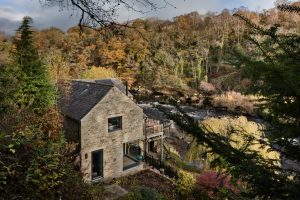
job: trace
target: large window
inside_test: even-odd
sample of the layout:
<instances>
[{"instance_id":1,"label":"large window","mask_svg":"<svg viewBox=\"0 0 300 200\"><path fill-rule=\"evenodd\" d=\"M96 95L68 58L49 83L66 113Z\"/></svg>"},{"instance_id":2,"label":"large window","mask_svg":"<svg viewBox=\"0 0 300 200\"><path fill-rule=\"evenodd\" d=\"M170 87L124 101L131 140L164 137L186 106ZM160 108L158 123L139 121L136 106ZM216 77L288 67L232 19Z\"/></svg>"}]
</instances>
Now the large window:
<instances>
[{"instance_id":1,"label":"large window","mask_svg":"<svg viewBox=\"0 0 300 200\"><path fill-rule=\"evenodd\" d=\"M141 158L141 149L139 146L139 141L137 141L133 142L123 143L123 154L124 152L123 161L123 170L125 170L139 165L139 161Z\"/></svg>"},{"instance_id":2,"label":"large window","mask_svg":"<svg viewBox=\"0 0 300 200\"><path fill-rule=\"evenodd\" d=\"M102 178L103 176L103 150L101 150L103 149L92 152L92 180L96 180Z\"/></svg>"},{"instance_id":3,"label":"large window","mask_svg":"<svg viewBox=\"0 0 300 200\"><path fill-rule=\"evenodd\" d=\"M116 117L108 118L108 132L112 132L114 131L121 130L122 128L122 117L120 116L118 117Z\"/></svg>"}]
</instances>

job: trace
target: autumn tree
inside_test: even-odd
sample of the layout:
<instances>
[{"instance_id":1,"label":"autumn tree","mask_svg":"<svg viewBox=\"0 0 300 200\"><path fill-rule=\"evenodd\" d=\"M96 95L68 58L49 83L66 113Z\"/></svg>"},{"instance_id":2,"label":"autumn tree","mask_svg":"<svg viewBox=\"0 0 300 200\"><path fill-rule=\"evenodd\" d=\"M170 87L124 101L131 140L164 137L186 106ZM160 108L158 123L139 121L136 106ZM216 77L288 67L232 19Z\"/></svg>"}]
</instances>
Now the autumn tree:
<instances>
[{"instance_id":1,"label":"autumn tree","mask_svg":"<svg viewBox=\"0 0 300 200\"><path fill-rule=\"evenodd\" d=\"M16 85L17 86L18 81L16 76L14 75L18 74L18 68L10 63L11 60L9 56L9 52L10 52L12 48L12 44L11 43L5 35L0 34L0 67L1 71L0 76L0 116L4 115L13 107L14 101L13 97L17 87L8 87L12 84Z\"/></svg>"}]
</instances>

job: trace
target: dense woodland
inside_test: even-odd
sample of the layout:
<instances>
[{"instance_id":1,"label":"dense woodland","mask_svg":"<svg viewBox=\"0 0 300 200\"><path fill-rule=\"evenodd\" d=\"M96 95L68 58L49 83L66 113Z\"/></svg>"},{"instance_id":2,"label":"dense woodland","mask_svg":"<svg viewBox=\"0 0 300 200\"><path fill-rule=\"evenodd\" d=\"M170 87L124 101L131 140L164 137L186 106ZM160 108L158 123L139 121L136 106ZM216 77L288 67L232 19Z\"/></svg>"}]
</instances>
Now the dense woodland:
<instances>
[{"instance_id":1,"label":"dense woodland","mask_svg":"<svg viewBox=\"0 0 300 200\"><path fill-rule=\"evenodd\" d=\"M202 16L196 12L176 17L172 20L148 19L144 20L138 19L133 21L130 28L119 29L117 34L109 31L101 32L86 28L81 30L77 27L71 28L65 33L56 28L51 28L33 32L33 42L44 62L51 71L52 80L57 82L61 79L88 78L94 78L104 76L117 76L127 81L134 86L142 86L150 89L155 88L168 87L180 90L190 88L197 89L201 80L218 81L241 79L239 71L232 64L232 56L236 47L242 48L248 53L255 55L255 50L252 44L245 40L245 36L251 30L239 19L231 15L238 12L255 23L267 26L274 24L280 24L281 33L299 32L299 14L282 12L275 9L268 10L258 13L250 11L245 8L235 10L224 10L220 13L208 13ZM11 45L9 39L2 34L1 38L3 50ZM239 84L233 83L227 87L220 89L232 89Z\"/></svg>"},{"instance_id":2,"label":"dense woodland","mask_svg":"<svg viewBox=\"0 0 300 200\"><path fill-rule=\"evenodd\" d=\"M199 93L207 95L211 92L221 94L232 90L259 96L258 114L273 126L265 135L267 139L259 142L271 147L275 143L279 145L288 158L299 161L299 145L294 145L293 140L299 137L299 65L300 23L299 4L295 3L294 8L286 7L254 12L244 8L233 10L224 10L220 13L208 13L204 15L194 12L176 17L171 20L147 19L143 20L139 19L132 21L129 27L121 27L117 30L73 27L64 32L56 28L35 31L31 26L32 20L26 16L14 36L0 35L0 109L1 113L0 134L0 185L0 199L42 199L46 197L50 199L92 199L98 195L96 186L84 184L76 170L72 166L72 152L75 148L64 140L61 117L56 104L59 94L67 95L66 83L72 79L85 78L100 78L117 77L128 82L131 90L139 92L148 91L159 91L167 95ZM237 188L240 182L239 193L221 189L218 198L241 199L297 199L299 192L299 172L281 172L273 160L266 160L255 151L247 148L257 140L248 135L243 138L246 142L242 146L234 147L227 138L216 134L193 122L188 116L165 113L183 129L197 138L197 143L208 147L215 154L211 168L222 170L230 175ZM190 175L180 175L188 179ZM212 197L203 195L203 199ZM185 185L179 183L179 188Z\"/></svg>"}]
</instances>

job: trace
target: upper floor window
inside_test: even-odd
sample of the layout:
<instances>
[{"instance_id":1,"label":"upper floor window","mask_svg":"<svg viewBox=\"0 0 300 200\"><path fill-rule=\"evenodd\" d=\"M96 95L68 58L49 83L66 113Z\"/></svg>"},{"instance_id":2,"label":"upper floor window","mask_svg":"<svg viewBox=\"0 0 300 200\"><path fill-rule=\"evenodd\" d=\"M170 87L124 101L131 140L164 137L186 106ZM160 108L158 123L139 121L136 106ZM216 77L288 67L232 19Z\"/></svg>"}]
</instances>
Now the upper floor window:
<instances>
[{"instance_id":1,"label":"upper floor window","mask_svg":"<svg viewBox=\"0 0 300 200\"><path fill-rule=\"evenodd\" d=\"M122 128L122 116L118 116L120 117L116 117L108 118L108 132L112 132L117 130L121 130Z\"/></svg>"}]
</instances>

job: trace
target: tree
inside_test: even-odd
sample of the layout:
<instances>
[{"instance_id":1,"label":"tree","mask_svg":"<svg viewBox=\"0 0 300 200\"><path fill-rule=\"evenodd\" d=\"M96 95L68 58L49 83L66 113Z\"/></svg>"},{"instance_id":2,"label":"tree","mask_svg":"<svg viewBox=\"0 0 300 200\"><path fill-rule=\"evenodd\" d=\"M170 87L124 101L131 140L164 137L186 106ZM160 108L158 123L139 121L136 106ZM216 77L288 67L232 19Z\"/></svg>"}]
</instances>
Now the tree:
<instances>
[{"instance_id":1,"label":"tree","mask_svg":"<svg viewBox=\"0 0 300 200\"><path fill-rule=\"evenodd\" d=\"M246 188L242 189L240 195L244 198L252 198L256 197L264 199L297 199L299 196L300 179L298 170L286 170L277 166L275 160L263 158L258 151L249 149L252 145L270 146L268 151L279 151L285 157L298 163L300 160L299 128L300 124L300 93L299 89L300 83L299 65L300 61L300 36L296 33L285 35L278 33L278 25L274 25L270 28L266 29L255 24L245 17L237 13L236 16L243 20L248 26L250 35L247 39L256 47L253 51L247 53L240 50L237 54L235 64L239 64L252 79L253 85L252 92L263 96L260 106L262 116L272 124L272 129L266 130L264 138L258 140L239 131L239 135L245 138L246 143L237 149L230 143L234 142L225 137L220 136L195 123L193 119L185 114L178 108L181 113L169 113L160 107L164 112L182 128L195 136L200 144L207 145L217 157L211 165L220 167L232 176L235 181L239 180L247 184ZM288 9L291 12L298 12L295 6ZM287 6L279 6L280 9L287 10ZM233 129L229 129L234 134L237 130ZM237 198L233 193L232 197Z\"/></svg>"},{"instance_id":2,"label":"tree","mask_svg":"<svg viewBox=\"0 0 300 200\"><path fill-rule=\"evenodd\" d=\"M260 104L260 109L262 116L272 124L272 129L268 130L269 139L274 145L278 145L278 150L280 150L283 157L294 161L300 164L300 146L299 142L300 134L299 130L300 126L300 74L299 70L300 56L300 34L296 32L294 33L282 34L280 30L280 24L276 24L267 29L259 26L253 23L242 15L236 14L236 16L243 20L252 30L248 38L260 51L256 57L249 57L240 51L238 52L239 59L237 64L244 65L244 70L247 76L251 78L253 83L251 92L258 94L263 97ZM300 14L300 6L288 5L279 5L278 9L288 12L295 12ZM299 171L292 170L295 177L299 182L300 173Z\"/></svg>"},{"instance_id":3,"label":"tree","mask_svg":"<svg viewBox=\"0 0 300 200\"><path fill-rule=\"evenodd\" d=\"M47 69L41 60L36 49L33 45L32 37L32 33L30 25L32 23L32 19L29 17L24 17L21 25L17 31L19 37L14 41L15 49L13 53L14 60L14 64L18 65L20 72L19 77L20 85L16 94L16 103L20 109L27 109L40 110L46 109L53 104L55 97L54 89L50 82Z\"/></svg>"},{"instance_id":4,"label":"tree","mask_svg":"<svg viewBox=\"0 0 300 200\"><path fill-rule=\"evenodd\" d=\"M4 35L0 35L0 67L1 71L0 76L0 117L5 114L10 110L13 105L14 99L13 100L13 95L16 90L18 81L16 76L14 75L18 74L18 68L10 63L9 52L10 51L11 51L12 46L11 42L6 39L5 39ZM10 87L11 85L15 85L15 87ZM1 121L0 124L2 125Z\"/></svg>"},{"instance_id":5,"label":"tree","mask_svg":"<svg viewBox=\"0 0 300 200\"><path fill-rule=\"evenodd\" d=\"M65 143L62 131L62 121L59 113L53 106L55 94L53 88L49 82L49 75L46 69L42 63L32 43L32 32L30 29L31 18L25 17L18 31L20 35L20 39L15 41L15 49L13 53L13 62L2 66L0 78L1 94L5 94L7 99L0 99L2 109L2 103L5 102L5 113L1 110L0 143L0 181L1 199L57 199L59 196L60 188L70 169L67 164L68 162L64 159Z\"/></svg>"}]
</instances>

